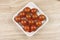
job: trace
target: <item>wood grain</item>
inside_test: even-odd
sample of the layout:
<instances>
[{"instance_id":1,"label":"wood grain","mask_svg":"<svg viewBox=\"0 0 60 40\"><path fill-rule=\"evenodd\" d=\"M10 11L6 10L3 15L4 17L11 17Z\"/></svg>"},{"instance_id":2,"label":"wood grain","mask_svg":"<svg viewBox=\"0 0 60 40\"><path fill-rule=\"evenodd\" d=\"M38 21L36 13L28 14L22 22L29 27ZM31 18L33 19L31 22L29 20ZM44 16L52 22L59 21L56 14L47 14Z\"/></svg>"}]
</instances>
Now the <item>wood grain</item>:
<instances>
[{"instance_id":1,"label":"wood grain","mask_svg":"<svg viewBox=\"0 0 60 40\"><path fill-rule=\"evenodd\" d=\"M60 1L54 0L0 0L0 40L60 40ZM48 17L49 19L48 23L40 30L33 36L31 37L27 37L17 26L12 20L13 15L15 15L17 11L23 7L29 2L30 2L30 1L35 3L38 7L42 9Z\"/></svg>"}]
</instances>

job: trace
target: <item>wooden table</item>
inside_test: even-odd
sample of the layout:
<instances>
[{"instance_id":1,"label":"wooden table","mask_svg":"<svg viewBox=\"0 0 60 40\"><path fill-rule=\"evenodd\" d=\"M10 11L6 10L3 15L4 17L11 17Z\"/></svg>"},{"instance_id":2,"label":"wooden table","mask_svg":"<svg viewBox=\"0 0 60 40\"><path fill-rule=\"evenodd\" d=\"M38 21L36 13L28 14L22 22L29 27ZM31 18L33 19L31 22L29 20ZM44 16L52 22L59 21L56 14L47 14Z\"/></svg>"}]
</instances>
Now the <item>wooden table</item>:
<instances>
[{"instance_id":1,"label":"wooden table","mask_svg":"<svg viewBox=\"0 0 60 40\"><path fill-rule=\"evenodd\" d=\"M60 1L56 0L0 0L0 40L60 40ZM27 37L17 26L12 20L13 15L15 15L17 11L23 7L29 2L30 2L30 1L35 3L39 8L41 8L48 17L49 19L48 23L40 30L33 36L31 37Z\"/></svg>"}]
</instances>

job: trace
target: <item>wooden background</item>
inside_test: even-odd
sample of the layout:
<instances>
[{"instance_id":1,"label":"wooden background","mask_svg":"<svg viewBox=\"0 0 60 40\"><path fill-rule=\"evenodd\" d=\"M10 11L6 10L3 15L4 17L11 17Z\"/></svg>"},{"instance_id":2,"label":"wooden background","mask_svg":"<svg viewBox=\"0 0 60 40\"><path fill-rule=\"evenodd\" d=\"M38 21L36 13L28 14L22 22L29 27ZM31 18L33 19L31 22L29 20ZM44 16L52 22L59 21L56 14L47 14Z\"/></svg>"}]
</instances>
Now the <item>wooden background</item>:
<instances>
[{"instance_id":1,"label":"wooden background","mask_svg":"<svg viewBox=\"0 0 60 40\"><path fill-rule=\"evenodd\" d=\"M60 40L60 1L58 0L0 0L0 40ZM33 36L31 37L27 37L17 26L12 20L12 16L16 14L17 11L23 7L29 2L30 2L30 1L35 3L39 8L41 8L48 17L49 19L48 23L40 30Z\"/></svg>"}]
</instances>

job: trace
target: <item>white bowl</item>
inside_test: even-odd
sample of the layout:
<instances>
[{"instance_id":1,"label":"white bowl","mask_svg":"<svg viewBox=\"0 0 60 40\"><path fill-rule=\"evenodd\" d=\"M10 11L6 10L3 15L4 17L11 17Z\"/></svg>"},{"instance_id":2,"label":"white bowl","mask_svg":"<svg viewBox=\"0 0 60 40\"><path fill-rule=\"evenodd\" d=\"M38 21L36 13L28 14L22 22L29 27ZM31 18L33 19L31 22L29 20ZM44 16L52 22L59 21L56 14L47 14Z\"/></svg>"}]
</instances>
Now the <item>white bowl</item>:
<instances>
[{"instance_id":1,"label":"white bowl","mask_svg":"<svg viewBox=\"0 0 60 40\"><path fill-rule=\"evenodd\" d=\"M32 36L39 30L43 27L44 27L44 26L48 21L48 17L43 13L45 12L41 11L41 9L36 6L33 2L29 2L29 3L17 12L13 17L13 19L12 17L14 24L15 22L17 26L28 36ZM22 11L25 7L36 8L40 11L37 13L38 15L42 14L45 15L46 19L41 26L42 27L39 27L36 31L32 32L27 32L23 30L22 26L17 23L14 19L14 17L18 15L18 13Z\"/></svg>"}]
</instances>

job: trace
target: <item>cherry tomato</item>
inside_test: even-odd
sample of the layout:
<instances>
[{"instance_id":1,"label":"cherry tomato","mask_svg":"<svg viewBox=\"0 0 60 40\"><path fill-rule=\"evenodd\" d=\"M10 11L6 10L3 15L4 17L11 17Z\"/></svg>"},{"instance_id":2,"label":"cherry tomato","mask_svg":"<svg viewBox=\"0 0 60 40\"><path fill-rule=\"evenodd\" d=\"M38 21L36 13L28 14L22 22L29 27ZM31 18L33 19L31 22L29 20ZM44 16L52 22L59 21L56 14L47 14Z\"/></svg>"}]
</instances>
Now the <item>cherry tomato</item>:
<instances>
[{"instance_id":1,"label":"cherry tomato","mask_svg":"<svg viewBox=\"0 0 60 40\"><path fill-rule=\"evenodd\" d=\"M17 16L14 18L16 22L20 22L21 20L20 16Z\"/></svg>"},{"instance_id":2,"label":"cherry tomato","mask_svg":"<svg viewBox=\"0 0 60 40\"><path fill-rule=\"evenodd\" d=\"M42 22L41 21L37 21L36 24L37 28L38 27L42 25Z\"/></svg>"},{"instance_id":3,"label":"cherry tomato","mask_svg":"<svg viewBox=\"0 0 60 40\"><path fill-rule=\"evenodd\" d=\"M37 12L37 9L36 8L32 8L31 11L32 15L33 14Z\"/></svg>"},{"instance_id":4,"label":"cherry tomato","mask_svg":"<svg viewBox=\"0 0 60 40\"><path fill-rule=\"evenodd\" d=\"M42 21L46 19L46 17L42 14L40 15L39 16L38 20Z\"/></svg>"},{"instance_id":5,"label":"cherry tomato","mask_svg":"<svg viewBox=\"0 0 60 40\"><path fill-rule=\"evenodd\" d=\"M38 18L38 16L39 15L35 14L33 15L32 16L33 21L34 20Z\"/></svg>"},{"instance_id":6,"label":"cherry tomato","mask_svg":"<svg viewBox=\"0 0 60 40\"><path fill-rule=\"evenodd\" d=\"M23 11L18 14L20 17L25 17L26 15L27 14Z\"/></svg>"},{"instance_id":7,"label":"cherry tomato","mask_svg":"<svg viewBox=\"0 0 60 40\"><path fill-rule=\"evenodd\" d=\"M31 19L31 15L30 14L26 14L26 18L30 20Z\"/></svg>"},{"instance_id":8,"label":"cherry tomato","mask_svg":"<svg viewBox=\"0 0 60 40\"><path fill-rule=\"evenodd\" d=\"M28 20L29 25L33 25L35 23L34 20Z\"/></svg>"},{"instance_id":9,"label":"cherry tomato","mask_svg":"<svg viewBox=\"0 0 60 40\"><path fill-rule=\"evenodd\" d=\"M24 10L24 12L29 13L30 12L30 8L28 7L27 6Z\"/></svg>"},{"instance_id":10,"label":"cherry tomato","mask_svg":"<svg viewBox=\"0 0 60 40\"><path fill-rule=\"evenodd\" d=\"M27 25L27 21L25 20L21 20L20 24L21 23L23 25Z\"/></svg>"},{"instance_id":11,"label":"cherry tomato","mask_svg":"<svg viewBox=\"0 0 60 40\"><path fill-rule=\"evenodd\" d=\"M32 25L31 28L31 32L36 30L38 28L34 25Z\"/></svg>"},{"instance_id":12,"label":"cherry tomato","mask_svg":"<svg viewBox=\"0 0 60 40\"><path fill-rule=\"evenodd\" d=\"M30 27L27 25L26 24L23 28L26 32L30 32Z\"/></svg>"}]
</instances>

